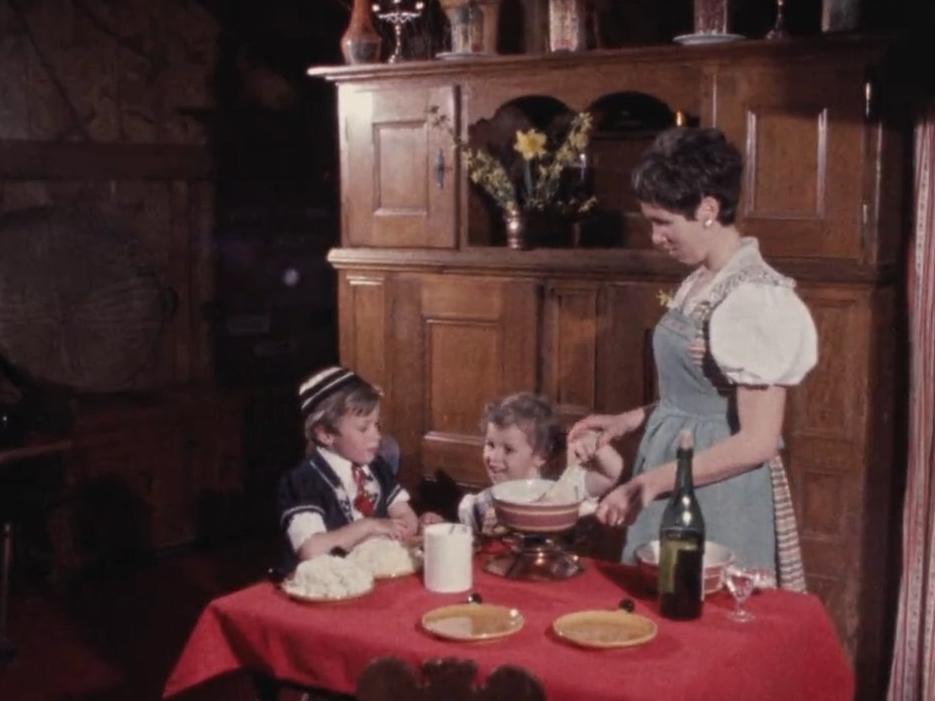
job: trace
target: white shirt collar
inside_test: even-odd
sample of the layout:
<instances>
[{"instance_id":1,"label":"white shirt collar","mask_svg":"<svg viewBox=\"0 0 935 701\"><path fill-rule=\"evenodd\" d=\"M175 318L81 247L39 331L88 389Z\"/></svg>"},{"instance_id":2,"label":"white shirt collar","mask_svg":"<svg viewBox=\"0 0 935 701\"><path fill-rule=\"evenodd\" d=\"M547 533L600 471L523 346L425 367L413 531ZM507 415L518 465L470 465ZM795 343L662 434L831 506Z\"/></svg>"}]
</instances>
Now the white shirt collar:
<instances>
[{"instance_id":1,"label":"white shirt collar","mask_svg":"<svg viewBox=\"0 0 935 701\"><path fill-rule=\"evenodd\" d=\"M318 446L318 450L321 455L329 465L340 476L344 474L351 474L352 463L342 456L323 446Z\"/></svg>"},{"instance_id":2,"label":"white shirt collar","mask_svg":"<svg viewBox=\"0 0 935 701\"><path fill-rule=\"evenodd\" d=\"M686 299L696 279L702 272L701 267L695 269L682 283L671 302L667 306L671 308L682 309L684 313L690 313L693 308L704 299L717 283L729 276L732 272L753 262L762 261L758 241L755 237L748 236L740 238L740 245L728 260L707 283L704 287L696 291L691 299Z\"/></svg>"}]
</instances>

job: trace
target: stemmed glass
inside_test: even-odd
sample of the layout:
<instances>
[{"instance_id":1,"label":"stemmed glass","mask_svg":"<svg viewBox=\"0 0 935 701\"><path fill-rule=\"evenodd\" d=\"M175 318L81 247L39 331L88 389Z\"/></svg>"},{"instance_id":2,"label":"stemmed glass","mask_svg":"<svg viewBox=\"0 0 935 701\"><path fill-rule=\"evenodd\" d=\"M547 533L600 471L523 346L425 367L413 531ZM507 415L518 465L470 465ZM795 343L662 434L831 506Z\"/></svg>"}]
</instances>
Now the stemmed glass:
<instances>
[{"instance_id":1,"label":"stemmed glass","mask_svg":"<svg viewBox=\"0 0 935 701\"><path fill-rule=\"evenodd\" d=\"M392 9L383 11L379 2L373 4L372 8L377 17L393 26L395 42L394 50L388 60L389 63L396 63L403 60L402 51L402 29L404 25L418 18L425 6L424 0L417 0L410 9L406 9L402 6L403 0L391 0Z\"/></svg>"},{"instance_id":2,"label":"stemmed glass","mask_svg":"<svg viewBox=\"0 0 935 701\"><path fill-rule=\"evenodd\" d=\"M726 615L730 620L740 623L745 623L754 620L754 615L744 608L744 603L753 592L756 586L757 574L754 568L750 568L737 565L730 565L725 572L725 583L735 601L735 609Z\"/></svg>"},{"instance_id":3,"label":"stemmed glass","mask_svg":"<svg viewBox=\"0 0 935 701\"><path fill-rule=\"evenodd\" d=\"M764 38L768 40L779 40L789 38L789 34L785 27L785 23L784 10L785 0L776 0L776 18L773 26Z\"/></svg>"}]
</instances>

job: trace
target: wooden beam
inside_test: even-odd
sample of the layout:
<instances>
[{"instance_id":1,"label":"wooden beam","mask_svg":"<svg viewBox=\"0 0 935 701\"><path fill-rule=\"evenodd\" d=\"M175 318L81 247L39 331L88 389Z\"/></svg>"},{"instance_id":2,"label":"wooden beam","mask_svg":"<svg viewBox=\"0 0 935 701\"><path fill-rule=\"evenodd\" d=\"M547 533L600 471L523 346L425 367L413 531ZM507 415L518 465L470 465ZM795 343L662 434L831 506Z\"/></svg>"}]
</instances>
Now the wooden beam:
<instances>
[{"instance_id":1,"label":"wooden beam","mask_svg":"<svg viewBox=\"0 0 935 701\"><path fill-rule=\"evenodd\" d=\"M35 141L0 141L0 179L26 180L85 179L138 179L149 180L204 179L213 177L214 165L210 151L206 146L169 144L125 144L84 142L78 143L54 143Z\"/></svg>"}]
</instances>

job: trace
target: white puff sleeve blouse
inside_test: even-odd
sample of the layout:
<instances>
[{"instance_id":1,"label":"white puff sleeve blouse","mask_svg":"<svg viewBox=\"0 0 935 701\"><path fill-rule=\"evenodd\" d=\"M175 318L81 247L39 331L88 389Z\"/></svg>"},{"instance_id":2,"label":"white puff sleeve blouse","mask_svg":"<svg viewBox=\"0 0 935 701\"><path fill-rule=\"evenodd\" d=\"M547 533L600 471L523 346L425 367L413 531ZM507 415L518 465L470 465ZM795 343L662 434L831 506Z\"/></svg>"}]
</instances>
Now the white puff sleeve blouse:
<instances>
[{"instance_id":1,"label":"white puff sleeve blouse","mask_svg":"<svg viewBox=\"0 0 935 701\"><path fill-rule=\"evenodd\" d=\"M817 363L818 342L816 328L808 309L792 288L755 282L747 282L736 287L713 311L709 321L709 349L712 357L725 377L733 383L745 385L797 385Z\"/></svg>"}]
</instances>

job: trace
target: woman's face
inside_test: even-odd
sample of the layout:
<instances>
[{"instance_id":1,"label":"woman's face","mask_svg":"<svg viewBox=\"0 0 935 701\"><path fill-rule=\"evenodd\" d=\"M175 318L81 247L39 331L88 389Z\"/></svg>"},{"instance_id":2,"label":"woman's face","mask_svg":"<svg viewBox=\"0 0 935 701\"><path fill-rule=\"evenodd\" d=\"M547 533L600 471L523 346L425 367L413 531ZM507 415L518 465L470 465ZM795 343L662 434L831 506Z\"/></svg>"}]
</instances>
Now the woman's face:
<instances>
[{"instance_id":1,"label":"woman's face","mask_svg":"<svg viewBox=\"0 0 935 701\"><path fill-rule=\"evenodd\" d=\"M487 423L483 453L483 459L490 481L494 484L508 480L538 477L540 468L544 463L544 459L535 453L524 432L516 424L501 428L492 423Z\"/></svg>"},{"instance_id":2,"label":"woman's face","mask_svg":"<svg viewBox=\"0 0 935 701\"><path fill-rule=\"evenodd\" d=\"M705 228L699 218L690 220L680 214L646 203L640 203L641 211L651 225L651 238L653 245L681 263L692 266L702 263L706 258L710 244L709 229Z\"/></svg>"}]
</instances>

